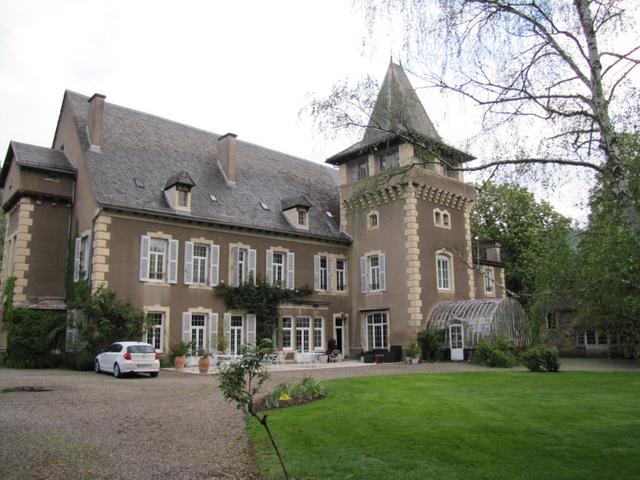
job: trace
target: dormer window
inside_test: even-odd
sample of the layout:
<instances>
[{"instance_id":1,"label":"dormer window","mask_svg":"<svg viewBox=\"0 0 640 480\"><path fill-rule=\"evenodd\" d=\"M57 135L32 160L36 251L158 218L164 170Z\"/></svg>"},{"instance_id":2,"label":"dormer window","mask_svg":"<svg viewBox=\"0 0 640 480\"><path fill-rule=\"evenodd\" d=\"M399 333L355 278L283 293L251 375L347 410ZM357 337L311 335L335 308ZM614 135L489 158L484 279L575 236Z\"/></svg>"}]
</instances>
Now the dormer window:
<instances>
[{"instance_id":1,"label":"dormer window","mask_svg":"<svg viewBox=\"0 0 640 480\"><path fill-rule=\"evenodd\" d=\"M167 180L164 189L165 198L170 207L179 210L190 212L191 208L192 198L191 191L195 184L187 172L183 171L174 175Z\"/></svg>"},{"instance_id":2,"label":"dormer window","mask_svg":"<svg viewBox=\"0 0 640 480\"><path fill-rule=\"evenodd\" d=\"M296 195L282 200L282 212L290 225L294 228L304 230L309 230L309 216L308 214L311 204L305 195Z\"/></svg>"}]
</instances>

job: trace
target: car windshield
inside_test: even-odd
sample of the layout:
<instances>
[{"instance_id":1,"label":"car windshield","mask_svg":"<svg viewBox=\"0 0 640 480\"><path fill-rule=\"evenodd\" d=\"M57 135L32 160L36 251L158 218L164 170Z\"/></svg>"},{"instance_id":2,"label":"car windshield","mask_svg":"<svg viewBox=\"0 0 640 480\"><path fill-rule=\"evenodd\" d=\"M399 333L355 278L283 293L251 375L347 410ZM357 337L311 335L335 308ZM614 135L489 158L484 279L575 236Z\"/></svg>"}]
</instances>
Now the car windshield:
<instances>
[{"instance_id":1,"label":"car windshield","mask_svg":"<svg viewBox=\"0 0 640 480\"><path fill-rule=\"evenodd\" d=\"M130 353L155 353L155 352L154 348L150 345L133 345L135 346L131 346L127 347L127 351Z\"/></svg>"}]
</instances>

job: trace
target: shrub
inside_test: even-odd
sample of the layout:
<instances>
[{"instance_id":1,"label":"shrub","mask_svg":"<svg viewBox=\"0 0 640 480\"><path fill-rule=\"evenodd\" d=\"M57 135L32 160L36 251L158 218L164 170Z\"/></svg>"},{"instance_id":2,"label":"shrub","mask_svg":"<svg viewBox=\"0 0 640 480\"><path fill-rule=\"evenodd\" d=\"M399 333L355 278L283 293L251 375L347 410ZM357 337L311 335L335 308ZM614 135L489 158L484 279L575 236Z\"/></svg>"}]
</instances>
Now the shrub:
<instances>
[{"instance_id":1,"label":"shrub","mask_svg":"<svg viewBox=\"0 0 640 480\"><path fill-rule=\"evenodd\" d=\"M470 361L475 364L486 365L488 362L489 357L493 348L485 339L481 339L476 346L473 351L471 355Z\"/></svg>"},{"instance_id":2,"label":"shrub","mask_svg":"<svg viewBox=\"0 0 640 480\"><path fill-rule=\"evenodd\" d=\"M493 348L490 352L486 364L491 367L508 368L514 366L517 362L516 357L508 351L503 351L498 348Z\"/></svg>"},{"instance_id":3,"label":"shrub","mask_svg":"<svg viewBox=\"0 0 640 480\"><path fill-rule=\"evenodd\" d=\"M405 354L407 358L415 358L419 356L421 352L421 348L418 346L416 342L414 342L410 344L405 348Z\"/></svg>"},{"instance_id":4,"label":"shrub","mask_svg":"<svg viewBox=\"0 0 640 480\"><path fill-rule=\"evenodd\" d=\"M61 346L64 336L66 325L66 314L61 311L25 309L12 309L10 319L7 323L7 343L6 362L7 366L17 368L50 368L58 366L61 362L59 354L53 353Z\"/></svg>"},{"instance_id":5,"label":"shrub","mask_svg":"<svg viewBox=\"0 0 640 480\"><path fill-rule=\"evenodd\" d=\"M524 352L521 357L524 364L529 370L535 372L544 371L555 372L559 371L560 365L557 349L555 347L545 346L535 346Z\"/></svg>"},{"instance_id":6,"label":"shrub","mask_svg":"<svg viewBox=\"0 0 640 480\"><path fill-rule=\"evenodd\" d=\"M85 371L89 371L93 370L95 361L95 356L89 352L83 351L78 352L69 352L62 355L62 365L67 368L72 370Z\"/></svg>"},{"instance_id":7,"label":"shrub","mask_svg":"<svg viewBox=\"0 0 640 480\"><path fill-rule=\"evenodd\" d=\"M428 328L419 332L417 339L422 350L422 355L424 360L444 360L446 351L445 340L445 329Z\"/></svg>"}]
</instances>

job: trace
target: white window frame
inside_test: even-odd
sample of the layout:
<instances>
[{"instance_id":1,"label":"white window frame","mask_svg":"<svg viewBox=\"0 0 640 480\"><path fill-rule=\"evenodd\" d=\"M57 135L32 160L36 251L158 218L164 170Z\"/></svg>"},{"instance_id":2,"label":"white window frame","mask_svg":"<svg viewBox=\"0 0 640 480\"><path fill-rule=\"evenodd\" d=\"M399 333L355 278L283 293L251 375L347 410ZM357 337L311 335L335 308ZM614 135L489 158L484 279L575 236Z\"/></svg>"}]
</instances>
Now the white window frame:
<instances>
[{"instance_id":1,"label":"white window frame","mask_svg":"<svg viewBox=\"0 0 640 480\"><path fill-rule=\"evenodd\" d=\"M325 292L329 291L329 279L328 275L329 267L329 257L322 255L320 255L319 266L319 290ZM324 267L322 266L324 261Z\"/></svg>"},{"instance_id":2,"label":"white window frame","mask_svg":"<svg viewBox=\"0 0 640 480\"><path fill-rule=\"evenodd\" d=\"M294 344L293 327L294 321L293 317L283 317L281 321L282 327L282 349L288 351L294 350ZM288 345L285 344L285 332L287 332L289 336L288 341ZM285 322L289 322L287 327Z\"/></svg>"},{"instance_id":3,"label":"white window frame","mask_svg":"<svg viewBox=\"0 0 640 480\"><path fill-rule=\"evenodd\" d=\"M324 331L325 323L324 318L320 317L314 317L312 320L313 323L312 326L313 333L312 331L313 339L312 337L313 350L320 351L324 350L325 340L325 335ZM316 340L319 333L320 345L317 345ZM316 326L318 321L320 322L320 326Z\"/></svg>"},{"instance_id":4,"label":"white window frame","mask_svg":"<svg viewBox=\"0 0 640 480\"><path fill-rule=\"evenodd\" d=\"M240 355L243 346L245 342L244 334L245 320L245 316L240 314L232 314L231 317L230 329L229 342L229 348L230 354L236 356ZM238 321L236 320L240 319L240 325L234 325L234 320ZM239 334L239 342L234 343L234 339L238 338Z\"/></svg>"},{"instance_id":5,"label":"white window frame","mask_svg":"<svg viewBox=\"0 0 640 480\"><path fill-rule=\"evenodd\" d=\"M272 285L286 286L286 261L287 253L279 251L272 251L272 269L271 277ZM280 262L276 262L276 258L278 255L280 258Z\"/></svg>"},{"instance_id":6,"label":"white window frame","mask_svg":"<svg viewBox=\"0 0 640 480\"><path fill-rule=\"evenodd\" d=\"M209 278L209 261L210 245L193 242L192 267L192 283L196 285L208 285ZM204 256L196 255L196 248L203 248L205 253ZM198 278L197 272L201 268L204 274L204 279Z\"/></svg>"},{"instance_id":7,"label":"white window frame","mask_svg":"<svg viewBox=\"0 0 640 480\"><path fill-rule=\"evenodd\" d=\"M248 263L249 250L245 248L239 248L238 251L237 274L238 281L238 285L242 285L247 282L248 276Z\"/></svg>"},{"instance_id":8,"label":"white window frame","mask_svg":"<svg viewBox=\"0 0 640 480\"><path fill-rule=\"evenodd\" d=\"M450 292L454 291L453 257L452 254L444 250L436 251L436 277L437 289L440 291L445 291ZM445 277L441 276L442 271L441 262L447 266L447 278L446 276L447 285L444 284Z\"/></svg>"},{"instance_id":9,"label":"white window frame","mask_svg":"<svg viewBox=\"0 0 640 480\"><path fill-rule=\"evenodd\" d=\"M336 258L336 291L341 293L347 291L347 278L346 274L347 266L347 262L345 258ZM339 262L342 262L342 268L338 268Z\"/></svg>"},{"instance_id":10,"label":"white window frame","mask_svg":"<svg viewBox=\"0 0 640 480\"><path fill-rule=\"evenodd\" d=\"M488 296L495 296L495 280L494 269L491 267L485 267L482 271L483 275L484 293Z\"/></svg>"},{"instance_id":11,"label":"white window frame","mask_svg":"<svg viewBox=\"0 0 640 480\"><path fill-rule=\"evenodd\" d=\"M163 353L164 349L165 335L164 333L165 329L165 322L166 312L162 311L147 311L147 316L153 316L158 315L161 323L152 325L145 333L144 341L152 345L157 353ZM160 347L156 348L155 344L156 344L158 340Z\"/></svg>"},{"instance_id":12,"label":"white window frame","mask_svg":"<svg viewBox=\"0 0 640 480\"><path fill-rule=\"evenodd\" d=\"M367 256L368 277L369 281L369 291L375 292L381 290L380 259L379 254ZM376 265L373 265L374 258Z\"/></svg>"},{"instance_id":13,"label":"white window frame","mask_svg":"<svg viewBox=\"0 0 640 480\"><path fill-rule=\"evenodd\" d=\"M207 349L207 326L208 314L201 312L190 312L190 330L191 334L190 338L193 342L195 331L202 331L202 347L198 346L197 344L193 343L191 347L191 353L193 357L198 355L199 348ZM194 325L194 317L200 317L201 316L203 321L202 325ZM198 337L197 333L195 336Z\"/></svg>"},{"instance_id":14,"label":"white window frame","mask_svg":"<svg viewBox=\"0 0 640 480\"><path fill-rule=\"evenodd\" d=\"M390 332L388 311L373 311L365 313L365 330L367 350L370 351L376 349L389 349L389 336ZM381 320L376 322L376 319Z\"/></svg>"},{"instance_id":15,"label":"white window frame","mask_svg":"<svg viewBox=\"0 0 640 480\"><path fill-rule=\"evenodd\" d=\"M295 320L295 350L300 353L310 353L312 350L313 340L312 336L313 332L312 325L312 317L297 317ZM305 331L306 333L306 337L308 341L307 346L307 351L304 350L304 343ZM306 321L308 326L300 326L301 321ZM300 339L298 339L298 334L300 331Z\"/></svg>"},{"instance_id":16,"label":"white window frame","mask_svg":"<svg viewBox=\"0 0 640 480\"><path fill-rule=\"evenodd\" d=\"M302 209L298 209L297 211L298 225L301 226L307 226L308 221L307 220L308 218L307 211Z\"/></svg>"},{"instance_id":17,"label":"white window frame","mask_svg":"<svg viewBox=\"0 0 640 480\"><path fill-rule=\"evenodd\" d=\"M169 241L164 238L150 236L149 240L148 263L147 279L151 282L157 282L166 283L168 280L168 259ZM157 267L159 256L162 260L162 273L161 278L152 278L152 264L155 263ZM152 252L152 246L154 242L162 242L164 248L163 252ZM152 258L156 258L155 262L152 262Z\"/></svg>"}]
</instances>

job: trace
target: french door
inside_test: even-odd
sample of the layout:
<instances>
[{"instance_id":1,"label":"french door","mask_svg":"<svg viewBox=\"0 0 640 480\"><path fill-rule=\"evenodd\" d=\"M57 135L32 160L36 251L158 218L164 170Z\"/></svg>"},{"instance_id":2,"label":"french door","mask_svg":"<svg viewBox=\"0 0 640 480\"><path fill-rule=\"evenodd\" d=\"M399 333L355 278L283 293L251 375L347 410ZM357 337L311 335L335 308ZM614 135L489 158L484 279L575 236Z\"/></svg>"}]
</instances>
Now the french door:
<instances>
[{"instance_id":1,"label":"french door","mask_svg":"<svg viewBox=\"0 0 640 480\"><path fill-rule=\"evenodd\" d=\"M310 323L310 319L305 317L306 318L296 318L296 350L302 353L306 353L310 352L310 338L311 332Z\"/></svg>"},{"instance_id":2,"label":"french door","mask_svg":"<svg viewBox=\"0 0 640 480\"><path fill-rule=\"evenodd\" d=\"M231 317L230 338L230 347L231 355L240 355L241 353L243 342L243 317L240 315L234 315Z\"/></svg>"},{"instance_id":3,"label":"french door","mask_svg":"<svg viewBox=\"0 0 640 480\"><path fill-rule=\"evenodd\" d=\"M464 333L463 326L459 324L455 324L449 326L449 336L450 342L451 360L453 361L460 361L464 360Z\"/></svg>"}]
</instances>

